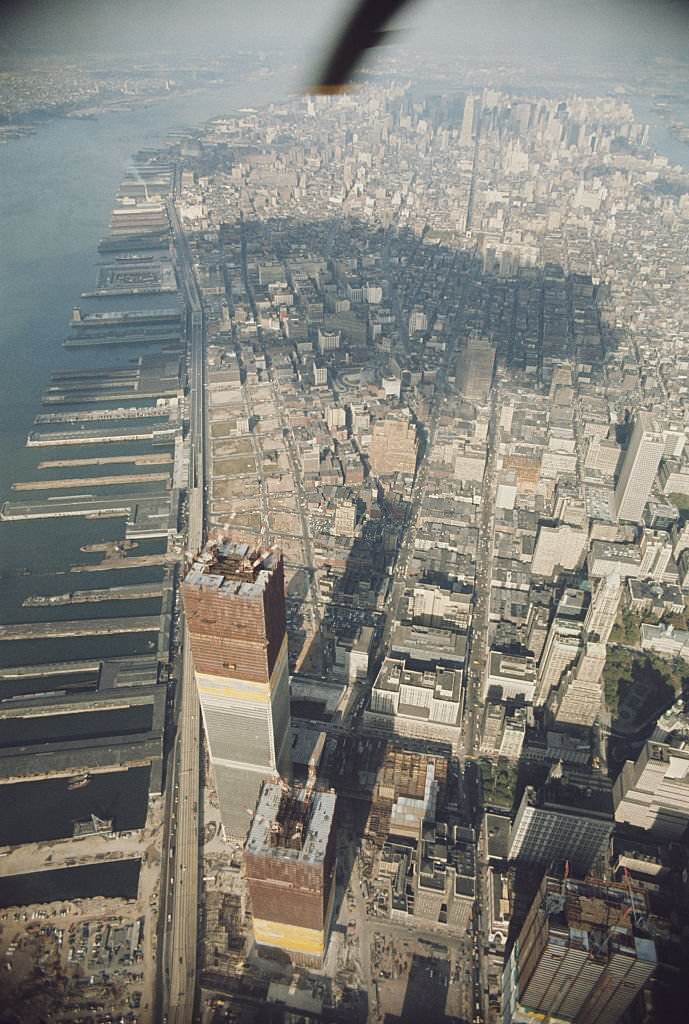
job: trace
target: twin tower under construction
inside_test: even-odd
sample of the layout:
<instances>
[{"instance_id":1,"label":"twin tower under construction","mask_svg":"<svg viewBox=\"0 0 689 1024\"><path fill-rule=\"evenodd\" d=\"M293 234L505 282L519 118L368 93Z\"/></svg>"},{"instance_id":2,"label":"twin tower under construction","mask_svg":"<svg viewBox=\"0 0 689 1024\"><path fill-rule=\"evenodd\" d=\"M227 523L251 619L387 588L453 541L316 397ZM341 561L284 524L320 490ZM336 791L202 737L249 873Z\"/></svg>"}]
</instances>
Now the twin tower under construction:
<instances>
[{"instance_id":1,"label":"twin tower under construction","mask_svg":"<svg viewBox=\"0 0 689 1024\"><path fill-rule=\"evenodd\" d=\"M225 837L247 843L247 877L254 913L254 930L256 943L284 949L297 962L321 965L326 950L335 875L334 795L292 785L289 678L283 558L278 549L262 550L221 537L210 541L188 572L181 588L199 699Z\"/></svg>"}]
</instances>

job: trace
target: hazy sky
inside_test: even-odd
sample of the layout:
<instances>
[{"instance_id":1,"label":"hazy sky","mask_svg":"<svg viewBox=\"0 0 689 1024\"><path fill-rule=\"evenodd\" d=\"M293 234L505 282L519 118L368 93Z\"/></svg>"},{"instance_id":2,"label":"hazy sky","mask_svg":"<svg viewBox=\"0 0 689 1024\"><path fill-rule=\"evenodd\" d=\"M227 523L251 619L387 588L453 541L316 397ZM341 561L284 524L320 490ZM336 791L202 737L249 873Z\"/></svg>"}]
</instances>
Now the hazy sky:
<instances>
[{"instance_id":1,"label":"hazy sky","mask_svg":"<svg viewBox=\"0 0 689 1024\"><path fill-rule=\"evenodd\" d=\"M349 9L352 0L14 0L1 6L0 37L4 51L99 51L113 54L158 50L231 54L235 49L281 46L296 53L324 50ZM540 53L633 59L637 56L672 56L689 59L689 4L683 0L416 0L401 17L398 24L410 30L402 39L423 51L434 46L454 50L458 55L531 56Z\"/></svg>"}]
</instances>

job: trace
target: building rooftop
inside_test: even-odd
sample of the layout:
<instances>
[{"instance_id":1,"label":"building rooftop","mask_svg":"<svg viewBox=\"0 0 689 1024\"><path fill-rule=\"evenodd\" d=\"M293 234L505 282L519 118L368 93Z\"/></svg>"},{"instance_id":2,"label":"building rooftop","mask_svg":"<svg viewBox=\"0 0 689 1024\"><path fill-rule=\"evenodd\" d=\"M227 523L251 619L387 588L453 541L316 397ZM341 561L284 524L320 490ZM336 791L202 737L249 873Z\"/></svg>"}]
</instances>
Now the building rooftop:
<instances>
[{"instance_id":1,"label":"building rooftop","mask_svg":"<svg viewBox=\"0 0 689 1024\"><path fill-rule=\"evenodd\" d=\"M245 543L235 543L226 538L210 541L192 565L184 580L185 585L209 591L215 591L222 596L239 596L249 598L256 598L264 592L273 571L278 565L280 554L278 549L262 550Z\"/></svg>"},{"instance_id":2,"label":"building rooftop","mask_svg":"<svg viewBox=\"0 0 689 1024\"><path fill-rule=\"evenodd\" d=\"M595 956L606 959L616 950L625 951L641 960L655 962L656 958L655 944L648 931L645 920L646 900L642 890L623 883L605 883L601 881L584 882L576 880L548 877L544 880L542 910L549 920L551 940L561 933L563 944L581 948Z\"/></svg>"},{"instance_id":3,"label":"building rooftop","mask_svg":"<svg viewBox=\"0 0 689 1024\"><path fill-rule=\"evenodd\" d=\"M490 661L490 675L492 676L518 680L531 683L536 679L537 672L534 659L529 656L514 655L492 650L489 655Z\"/></svg>"},{"instance_id":4,"label":"building rooftop","mask_svg":"<svg viewBox=\"0 0 689 1024\"><path fill-rule=\"evenodd\" d=\"M563 814L583 815L593 818L612 819L613 812L612 789L610 780L602 774L570 767L563 768L561 761L551 767L548 778L542 787L537 790L530 786L525 788L525 798L531 806Z\"/></svg>"},{"instance_id":5,"label":"building rooftop","mask_svg":"<svg viewBox=\"0 0 689 1024\"><path fill-rule=\"evenodd\" d=\"M419 625L400 625L394 632L391 638L391 649L394 654L405 654L412 662L429 663L451 667L460 667L465 663L467 644L466 635L445 629Z\"/></svg>"},{"instance_id":6,"label":"building rooftop","mask_svg":"<svg viewBox=\"0 0 689 1024\"><path fill-rule=\"evenodd\" d=\"M279 783L265 783L251 825L246 845L246 851L257 855L274 856L310 863L319 863L324 860L329 836L333 823L336 799L335 793L314 791L304 787L287 787Z\"/></svg>"}]
</instances>

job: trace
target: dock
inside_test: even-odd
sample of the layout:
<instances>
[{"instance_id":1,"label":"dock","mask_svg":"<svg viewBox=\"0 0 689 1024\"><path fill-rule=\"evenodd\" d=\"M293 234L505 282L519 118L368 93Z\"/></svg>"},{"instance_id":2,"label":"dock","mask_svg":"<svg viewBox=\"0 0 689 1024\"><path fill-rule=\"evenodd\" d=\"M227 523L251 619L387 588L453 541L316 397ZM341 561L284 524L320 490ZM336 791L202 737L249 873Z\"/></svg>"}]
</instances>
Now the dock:
<instances>
[{"instance_id":1,"label":"dock","mask_svg":"<svg viewBox=\"0 0 689 1024\"><path fill-rule=\"evenodd\" d=\"M75 564L70 568L71 572L80 573L87 572L108 571L120 569L130 569L155 567L170 564L177 560L174 554L158 554L152 555L131 556L116 558L106 558L98 563Z\"/></svg>"},{"instance_id":2,"label":"dock","mask_svg":"<svg viewBox=\"0 0 689 1024\"><path fill-rule=\"evenodd\" d=\"M104 635L118 635L143 632L159 632L161 625L160 615L153 616L140 616L109 619L88 619L73 621L10 624L0 626L0 640L11 641L20 641L32 639L81 637Z\"/></svg>"},{"instance_id":3,"label":"dock","mask_svg":"<svg viewBox=\"0 0 689 1024\"><path fill-rule=\"evenodd\" d=\"M163 589L160 584L142 583L102 589L79 590L57 595L29 595L22 603L22 607L51 607L75 604L122 600L151 599L162 597Z\"/></svg>"},{"instance_id":4,"label":"dock","mask_svg":"<svg viewBox=\"0 0 689 1024\"><path fill-rule=\"evenodd\" d=\"M160 406L130 407L115 409L72 411L57 412L38 414L34 419L34 424L59 423L76 423L106 420L153 418L167 417L176 414L176 410L164 405Z\"/></svg>"},{"instance_id":5,"label":"dock","mask_svg":"<svg viewBox=\"0 0 689 1024\"><path fill-rule=\"evenodd\" d=\"M55 480L48 480L17 482L12 485L12 490L19 491L54 490L74 488L85 488L158 482L169 481L170 477L169 472L111 475L99 477L77 478L67 478Z\"/></svg>"},{"instance_id":6,"label":"dock","mask_svg":"<svg viewBox=\"0 0 689 1024\"><path fill-rule=\"evenodd\" d=\"M109 328L113 326L135 325L144 324L173 324L181 326L181 313L179 308L173 308L150 310L126 311L111 311L99 313L82 313L78 306L74 308L70 326L73 329Z\"/></svg>"},{"instance_id":7,"label":"dock","mask_svg":"<svg viewBox=\"0 0 689 1024\"><path fill-rule=\"evenodd\" d=\"M121 345L146 345L150 344L175 345L182 349L181 332L160 331L156 332L131 334L127 333L112 333L107 335L86 333L78 336L70 336L64 340L63 347L70 348L99 347Z\"/></svg>"},{"instance_id":8,"label":"dock","mask_svg":"<svg viewBox=\"0 0 689 1024\"><path fill-rule=\"evenodd\" d=\"M53 432L33 431L27 437L27 447L56 447L73 445L144 441L173 444L176 432L174 428L166 428L158 429L152 428L132 427L131 429L123 428L99 428L68 431L57 431Z\"/></svg>"},{"instance_id":9,"label":"dock","mask_svg":"<svg viewBox=\"0 0 689 1024\"><path fill-rule=\"evenodd\" d=\"M149 454L114 456L107 456L92 458L60 459L40 461L37 465L37 469L55 469L126 464L130 464L138 466L146 466L172 464L174 458L168 453L155 453Z\"/></svg>"},{"instance_id":10,"label":"dock","mask_svg":"<svg viewBox=\"0 0 689 1024\"><path fill-rule=\"evenodd\" d=\"M109 518L127 516L126 533L127 538L166 537L177 515L176 505L170 498L172 491L163 496L150 495L140 496L131 495L95 496L91 494L80 494L61 497L57 499L48 498L42 503L5 502L0 509L0 521L15 521L86 517L91 518Z\"/></svg>"},{"instance_id":11,"label":"dock","mask_svg":"<svg viewBox=\"0 0 689 1024\"><path fill-rule=\"evenodd\" d=\"M108 500L83 495L51 503L35 503L5 502L0 509L0 521L17 521L75 517L108 518L128 515L134 500L132 497L114 497Z\"/></svg>"}]
</instances>

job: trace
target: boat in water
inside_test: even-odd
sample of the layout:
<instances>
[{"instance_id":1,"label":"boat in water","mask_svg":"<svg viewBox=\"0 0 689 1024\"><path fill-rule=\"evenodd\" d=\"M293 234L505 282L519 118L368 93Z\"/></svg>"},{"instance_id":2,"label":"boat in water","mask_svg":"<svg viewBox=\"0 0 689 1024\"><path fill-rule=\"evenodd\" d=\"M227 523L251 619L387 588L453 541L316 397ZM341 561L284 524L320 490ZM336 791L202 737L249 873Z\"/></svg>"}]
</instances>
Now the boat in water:
<instances>
[{"instance_id":1,"label":"boat in water","mask_svg":"<svg viewBox=\"0 0 689 1024\"><path fill-rule=\"evenodd\" d=\"M83 774L73 777L68 784L68 790L73 790L82 788L88 785L91 780L91 776L87 773L83 773Z\"/></svg>"}]
</instances>

